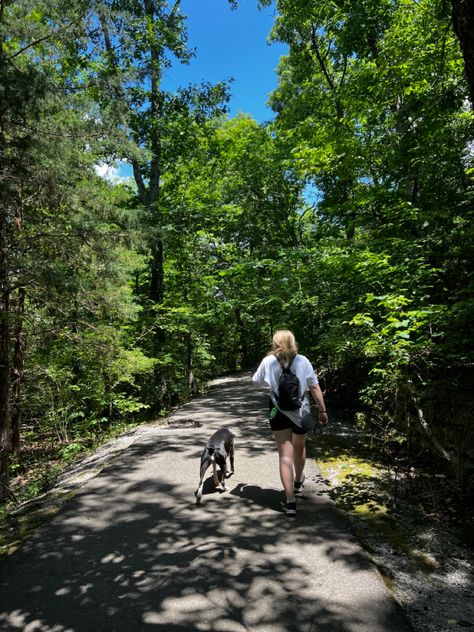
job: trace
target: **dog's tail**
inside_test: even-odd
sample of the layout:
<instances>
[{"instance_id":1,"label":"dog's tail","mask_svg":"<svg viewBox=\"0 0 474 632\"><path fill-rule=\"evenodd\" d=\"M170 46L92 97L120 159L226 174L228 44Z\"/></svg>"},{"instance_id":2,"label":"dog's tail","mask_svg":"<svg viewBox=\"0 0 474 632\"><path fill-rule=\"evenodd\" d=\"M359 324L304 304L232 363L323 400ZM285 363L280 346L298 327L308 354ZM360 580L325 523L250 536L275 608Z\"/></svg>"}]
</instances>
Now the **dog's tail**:
<instances>
[{"instance_id":1,"label":"dog's tail","mask_svg":"<svg viewBox=\"0 0 474 632\"><path fill-rule=\"evenodd\" d=\"M212 445L208 447L208 453L212 463L213 462L215 461L215 454L214 456L215 447Z\"/></svg>"}]
</instances>

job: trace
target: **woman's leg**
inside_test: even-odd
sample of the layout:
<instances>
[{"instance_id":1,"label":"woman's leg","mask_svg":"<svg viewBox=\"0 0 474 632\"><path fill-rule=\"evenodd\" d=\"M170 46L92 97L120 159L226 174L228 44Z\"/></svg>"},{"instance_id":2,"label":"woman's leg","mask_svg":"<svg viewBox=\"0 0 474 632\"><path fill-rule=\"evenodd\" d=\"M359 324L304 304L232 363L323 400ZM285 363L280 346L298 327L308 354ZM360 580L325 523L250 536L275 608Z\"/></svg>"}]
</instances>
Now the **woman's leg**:
<instances>
[{"instance_id":1,"label":"woman's leg","mask_svg":"<svg viewBox=\"0 0 474 632\"><path fill-rule=\"evenodd\" d=\"M292 436L293 456L295 480L299 482L302 481L304 469L306 461L306 448L305 446L306 434L297 434L293 433Z\"/></svg>"},{"instance_id":2,"label":"woman's leg","mask_svg":"<svg viewBox=\"0 0 474 632\"><path fill-rule=\"evenodd\" d=\"M292 434L292 430L290 429L273 431L279 455L279 468L280 476L286 497L286 502L292 502L295 500L294 495L293 451Z\"/></svg>"}]
</instances>

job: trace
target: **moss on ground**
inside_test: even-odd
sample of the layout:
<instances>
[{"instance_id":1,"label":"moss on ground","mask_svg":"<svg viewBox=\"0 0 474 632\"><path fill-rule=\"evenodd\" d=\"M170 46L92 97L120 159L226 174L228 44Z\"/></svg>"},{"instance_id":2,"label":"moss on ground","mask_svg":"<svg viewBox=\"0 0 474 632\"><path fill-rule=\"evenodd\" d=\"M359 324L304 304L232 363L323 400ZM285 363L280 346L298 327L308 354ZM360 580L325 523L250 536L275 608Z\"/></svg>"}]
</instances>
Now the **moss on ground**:
<instances>
[{"instance_id":1,"label":"moss on ground","mask_svg":"<svg viewBox=\"0 0 474 632\"><path fill-rule=\"evenodd\" d=\"M309 442L309 454L316 459L319 469L329 488L329 494L337 506L347 514L360 541L369 553L373 553L375 546L386 546L391 551L409 558L417 568L425 573L430 573L437 569L437 562L430 556L419 550L416 544L416 511L410 507L411 515L409 519L400 517L400 510L394 513L393 492L393 482L388 469L371 447L365 444L360 437L325 434ZM388 575L387 582L391 583Z\"/></svg>"},{"instance_id":2,"label":"moss on ground","mask_svg":"<svg viewBox=\"0 0 474 632\"><path fill-rule=\"evenodd\" d=\"M40 527L47 521L51 519L59 510L60 506L49 506L51 507L36 510L26 514L17 516L15 515L9 515L0 525L0 558L13 552Z\"/></svg>"}]
</instances>

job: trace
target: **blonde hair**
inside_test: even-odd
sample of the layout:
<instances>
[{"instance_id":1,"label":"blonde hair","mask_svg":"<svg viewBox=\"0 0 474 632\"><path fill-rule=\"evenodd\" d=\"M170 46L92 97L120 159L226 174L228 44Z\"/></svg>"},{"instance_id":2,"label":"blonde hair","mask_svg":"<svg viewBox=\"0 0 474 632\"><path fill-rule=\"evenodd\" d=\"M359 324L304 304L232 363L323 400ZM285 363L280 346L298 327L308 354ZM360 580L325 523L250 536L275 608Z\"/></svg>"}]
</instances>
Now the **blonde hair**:
<instances>
[{"instance_id":1,"label":"blonde hair","mask_svg":"<svg viewBox=\"0 0 474 632\"><path fill-rule=\"evenodd\" d=\"M283 365L288 365L292 358L297 355L298 351L296 340L294 334L288 330L280 330L275 332L272 341L272 347L269 353L275 355L279 361L283 363Z\"/></svg>"}]
</instances>

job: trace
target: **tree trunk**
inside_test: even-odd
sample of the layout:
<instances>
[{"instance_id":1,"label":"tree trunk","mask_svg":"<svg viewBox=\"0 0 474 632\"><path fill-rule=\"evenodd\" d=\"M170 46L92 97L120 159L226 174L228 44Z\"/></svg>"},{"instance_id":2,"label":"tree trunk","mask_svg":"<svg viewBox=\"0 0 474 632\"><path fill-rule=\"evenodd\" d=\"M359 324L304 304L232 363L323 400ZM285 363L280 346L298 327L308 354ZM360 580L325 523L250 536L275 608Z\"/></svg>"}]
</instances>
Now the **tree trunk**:
<instances>
[{"instance_id":1,"label":"tree trunk","mask_svg":"<svg viewBox=\"0 0 474 632\"><path fill-rule=\"evenodd\" d=\"M162 117L160 80L161 48L157 45L150 42L148 75L150 86L150 110L153 123L149 139L151 154L148 174L148 168L144 170L142 165L136 160L131 161L134 179L136 183L140 201L146 209L153 227L152 233L156 233L159 228L158 210L159 206L161 170L161 138L159 125ZM152 236L150 246L151 252L149 298L156 303L161 303L164 295L164 270L163 247L162 239L156 235ZM117 60L108 26L106 14L99 10L99 14L110 71L116 78L119 76ZM155 20L155 3L151 0L144 0L144 11L152 24ZM115 84L115 95L130 112L130 106L127 101L124 86ZM179 9L179 0L173 7L170 17ZM135 141L139 143L140 139L137 131Z\"/></svg>"},{"instance_id":2,"label":"tree trunk","mask_svg":"<svg viewBox=\"0 0 474 632\"><path fill-rule=\"evenodd\" d=\"M23 318L26 292L24 287L20 287L18 291L18 301L16 315L16 320L14 337L13 370L12 396L11 431L12 452L19 456L20 450L20 431L22 414L21 401L21 385L23 373L24 357Z\"/></svg>"},{"instance_id":3,"label":"tree trunk","mask_svg":"<svg viewBox=\"0 0 474 632\"><path fill-rule=\"evenodd\" d=\"M10 321L9 304L10 294L7 255L7 223L6 218L7 210L4 205L0 210L0 501L7 498L9 485L9 460L11 449L11 424L9 404L10 384Z\"/></svg>"},{"instance_id":4,"label":"tree trunk","mask_svg":"<svg viewBox=\"0 0 474 632\"><path fill-rule=\"evenodd\" d=\"M235 314L240 336L240 345L242 361L244 365L248 359L249 355L246 337L245 326L242 317L242 311L240 307L235 307Z\"/></svg>"},{"instance_id":5,"label":"tree trunk","mask_svg":"<svg viewBox=\"0 0 474 632\"><path fill-rule=\"evenodd\" d=\"M161 104L161 71L160 64L162 52L158 45L150 43L149 73L150 85L150 107L153 124L150 134L151 159L148 192L148 202L153 224L156 231L159 225L158 217L159 213L161 166L161 136L160 125L163 115ZM151 247L152 252L151 267L150 299L156 303L162 303L164 294L163 243L161 238L155 235ZM151 23L156 20L154 2L150 0L145 0L144 5L146 13Z\"/></svg>"},{"instance_id":6,"label":"tree trunk","mask_svg":"<svg viewBox=\"0 0 474 632\"><path fill-rule=\"evenodd\" d=\"M194 375L193 366L193 346L191 333L186 334L187 367L188 381L188 386L189 392L193 395L197 395L198 389L197 382Z\"/></svg>"},{"instance_id":7,"label":"tree trunk","mask_svg":"<svg viewBox=\"0 0 474 632\"><path fill-rule=\"evenodd\" d=\"M150 285L149 296L152 301L159 304L163 301L164 272L163 267L164 262L163 251L163 242L160 238L156 237L154 243L152 243L152 257L150 275Z\"/></svg>"},{"instance_id":8,"label":"tree trunk","mask_svg":"<svg viewBox=\"0 0 474 632\"><path fill-rule=\"evenodd\" d=\"M465 66L465 74L468 84L471 103L471 108L474 108L474 5L473 0L451 0L452 8L452 17L454 30L459 40Z\"/></svg>"},{"instance_id":9,"label":"tree trunk","mask_svg":"<svg viewBox=\"0 0 474 632\"><path fill-rule=\"evenodd\" d=\"M10 336L9 310L10 288L8 258L9 242L8 238L9 224L8 219L9 213L5 195L0 207L0 501L6 500L9 493L9 460L11 448L11 433L9 404L10 386ZM3 150L5 145L4 126L4 121L0 119L0 162L3 163ZM0 30L0 69L5 67L3 40ZM0 23L3 27L5 2L0 0Z\"/></svg>"}]
</instances>

